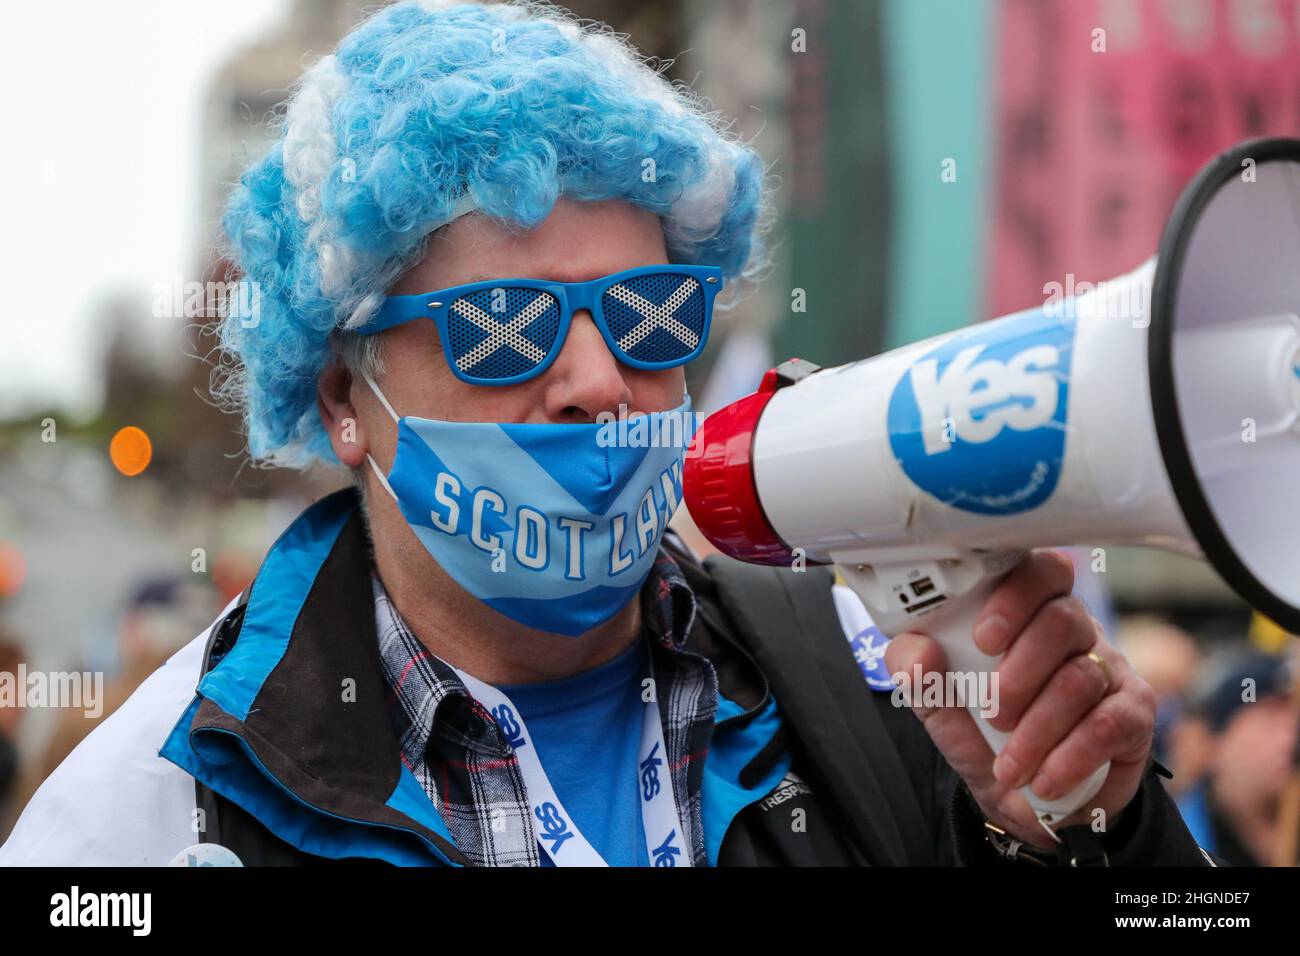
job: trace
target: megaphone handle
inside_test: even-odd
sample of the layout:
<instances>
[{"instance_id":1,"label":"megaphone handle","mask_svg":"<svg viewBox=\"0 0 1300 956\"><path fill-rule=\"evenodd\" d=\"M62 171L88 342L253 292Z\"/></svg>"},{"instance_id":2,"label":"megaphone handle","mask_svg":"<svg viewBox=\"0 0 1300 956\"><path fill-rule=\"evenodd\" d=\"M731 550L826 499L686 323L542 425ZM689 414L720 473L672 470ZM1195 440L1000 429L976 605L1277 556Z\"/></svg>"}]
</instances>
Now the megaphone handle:
<instances>
[{"instance_id":1,"label":"megaphone handle","mask_svg":"<svg viewBox=\"0 0 1300 956\"><path fill-rule=\"evenodd\" d=\"M862 599L877 627L888 636L906 632L926 634L936 640L945 651L948 672L963 677L944 685L964 691L974 685L976 701L968 701L967 709L996 756L1011 734L992 727L988 718L996 716L997 696L996 669L1001 657L983 654L973 640L974 625L983 606L1006 574L1024 555L1018 551L973 559L909 562L892 565L840 565L844 578ZM1070 792L1052 800L1044 800L1025 786L1021 791L1043 824L1055 825L1079 809L1099 791L1111 768L1108 761Z\"/></svg>"}]
</instances>

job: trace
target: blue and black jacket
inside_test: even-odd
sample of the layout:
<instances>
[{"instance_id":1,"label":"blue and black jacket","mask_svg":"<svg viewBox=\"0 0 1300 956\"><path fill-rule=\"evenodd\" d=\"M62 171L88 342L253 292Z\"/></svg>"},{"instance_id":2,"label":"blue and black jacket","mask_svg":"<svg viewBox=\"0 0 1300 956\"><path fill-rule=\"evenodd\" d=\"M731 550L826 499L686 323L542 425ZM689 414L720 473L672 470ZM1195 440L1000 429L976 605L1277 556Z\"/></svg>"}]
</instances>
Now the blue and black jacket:
<instances>
[{"instance_id":1,"label":"blue and black jacket","mask_svg":"<svg viewBox=\"0 0 1300 956\"><path fill-rule=\"evenodd\" d=\"M385 703L387 688L379 657L366 530L354 491L348 489L314 504L276 543L242 601L211 628L197 693L160 752L194 777L203 839L230 847L245 864L332 864L465 865L437 811L401 758L399 742ZM703 564L674 551L699 608L685 646L712 661L720 694L736 704L714 728L705 770L716 778L703 792L706 842L715 865L901 865L1008 864L990 848L978 808L914 716L865 684L833 606L831 573L818 567L797 575L714 556ZM1104 839L1110 864L1205 865L1205 861L1152 768L1117 830Z\"/></svg>"}]
</instances>

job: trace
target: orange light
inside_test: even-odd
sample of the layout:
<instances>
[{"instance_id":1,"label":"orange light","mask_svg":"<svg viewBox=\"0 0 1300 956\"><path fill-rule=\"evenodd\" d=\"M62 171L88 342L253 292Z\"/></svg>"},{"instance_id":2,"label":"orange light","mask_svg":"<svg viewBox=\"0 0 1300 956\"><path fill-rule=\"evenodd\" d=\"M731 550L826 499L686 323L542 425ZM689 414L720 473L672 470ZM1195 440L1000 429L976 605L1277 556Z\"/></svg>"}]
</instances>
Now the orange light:
<instances>
[{"instance_id":1,"label":"orange light","mask_svg":"<svg viewBox=\"0 0 1300 956\"><path fill-rule=\"evenodd\" d=\"M110 459L119 472L128 477L135 476L143 472L150 462L152 454L152 446L148 435L138 427L128 426L119 430L113 437L110 444Z\"/></svg>"},{"instance_id":2,"label":"orange light","mask_svg":"<svg viewBox=\"0 0 1300 956\"><path fill-rule=\"evenodd\" d=\"M25 578L26 569L24 560L17 547L8 542L0 541L0 599L15 596L21 588Z\"/></svg>"}]
</instances>

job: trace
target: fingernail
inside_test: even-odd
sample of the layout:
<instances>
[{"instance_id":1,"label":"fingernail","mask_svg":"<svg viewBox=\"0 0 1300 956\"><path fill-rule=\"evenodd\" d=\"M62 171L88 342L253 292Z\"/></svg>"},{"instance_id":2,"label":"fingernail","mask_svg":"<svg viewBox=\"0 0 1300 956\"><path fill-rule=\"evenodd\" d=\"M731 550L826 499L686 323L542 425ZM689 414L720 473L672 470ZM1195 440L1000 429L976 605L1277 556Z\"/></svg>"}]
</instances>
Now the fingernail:
<instances>
[{"instance_id":1,"label":"fingernail","mask_svg":"<svg viewBox=\"0 0 1300 956\"><path fill-rule=\"evenodd\" d=\"M1040 772L1034 778L1030 786L1034 793L1044 799L1053 799L1056 795L1056 785L1054 781L1044 773Z\"/></svg>"},{"instance_id":2,"label":"fingernail","mask_svg":"<svg viewBox=\"0 0 1300 956\"><path fill-rule=\"evenodd\" d=\"M979 623L974 632L974 636L981 649L995 648L1000 647L1005 638L1008 627L1008 623L1004 617L998 614L994 614L986 617Z\"/></svg>"}]
</instances>

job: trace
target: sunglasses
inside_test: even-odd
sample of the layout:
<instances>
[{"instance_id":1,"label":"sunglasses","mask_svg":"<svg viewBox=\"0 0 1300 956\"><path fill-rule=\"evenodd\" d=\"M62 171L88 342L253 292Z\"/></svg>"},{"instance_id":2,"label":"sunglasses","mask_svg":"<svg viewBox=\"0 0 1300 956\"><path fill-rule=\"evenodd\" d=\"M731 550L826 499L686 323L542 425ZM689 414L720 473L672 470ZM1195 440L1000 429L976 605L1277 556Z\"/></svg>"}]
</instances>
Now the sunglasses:
<instances>
[{"instance_id":1,"label":"sunglasses","mask_svg":"<svg viewBox=\"0 0 1300 956\"><path fill-rule=\"evenodd\" d=\"M416 319L433 319L451 370L458 378L470 384L507 385L529 380L545 372L562 348L574 312L587 309L611 352L625 365L646 370L665 369L683 365L698 357L706 344L715 299L723 284L722 269L714 266L656 265L631 269L584 282L565 283L531 279L496 279L458 286L427 294L388 297L374 320L356 331L369 336Z\"/></svg>"}]
</instances>

